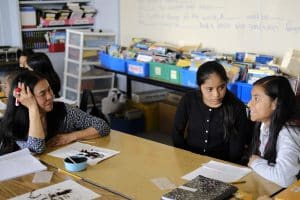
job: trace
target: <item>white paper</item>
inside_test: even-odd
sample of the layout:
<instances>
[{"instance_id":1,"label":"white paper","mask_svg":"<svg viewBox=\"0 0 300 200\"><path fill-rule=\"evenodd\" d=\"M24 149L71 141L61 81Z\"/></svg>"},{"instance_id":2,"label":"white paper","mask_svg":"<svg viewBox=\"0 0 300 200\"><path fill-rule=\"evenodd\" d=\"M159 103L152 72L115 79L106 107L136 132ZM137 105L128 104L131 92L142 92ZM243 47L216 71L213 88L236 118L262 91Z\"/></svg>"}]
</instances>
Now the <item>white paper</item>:
<instances>
[{"instance_id":1,"label":"white paper","mask_svg":"<svg viewBox=\"0 0 300 200\"><path fill-rule=\"evenodd\" d=\"M35 173L35 174L33 178L32 183L50 183L51 179L52 179L53 173L52 171L43 171Z\"/></svg>"},{"instance_id":2,"label":"white paper","mask_svg":"<svg viewBox=\"0 0 300 200\"><path fill-rule=\"evenodd\" d=\"M47 168L47 167L40 163L38 159L31 155L30 151L27 149L23 149L18 151L4 155L0 157L0 181L2 181L13 178L21 176L40 171L48 169Z\"/></svg>"},{"instance_id":3,"label":"white paper","mask_svg":"<svg viewBox=\"0 0 300 200\"><path fill-rule=\"evenodd\" d=\"M85 200L94 199L100 197L100 195L81 185L72 180L68 180L63 182L56 184L43 188L18 196L10 199L13 200L27 200L25 199L32 200L32 199L39 200L48 200L52 199L69 200ZM66 194L61 194L61 193L65 193Z\"/></svg>"},{"instance_id":4,"label":"white paper","mask_svg":"<svg viewBox=\"0 0 300 200\"><path fill-rule=\"evenodd\" d=\"M160 190L175 189L176 187L177 186L166 177L159 177L161 178L157 178L151 179L151 182L155 184Z\"/></svg>"},{"instance_id":5,"label":"white paper","mask_svg":"<svg viewBox=\"0 0 300 200\"><path fill-rule=\"evenodd\" d=\"M87 157L88 161L86 162L90 165L94 165L98 163L103 160L113 156L119 153L119 151L112 150L110 149L102 148L78 142L76 142L69 145L49 153L49 155L56 157L62 158L66 158L66 157L79 155L82 156ZM88 154L95 153L97 157L93 157ZM86 151L88 153L86 153L82 151Z\"/></svg>"},{"instance_id":6,"label":"white paper","mask_svg":"<svg viewBox=\"0 0 300 200\"><path fill-rule=\"evenodd\" d=\"M251 172L251 169L246 167L237 167L229 164L225 164L220 162L214 161L208 161L210 162L204 164L200 167L193 171L183 176L182 178L187 180L191 180L198 176L199 175L205 176L205 177L214 179L229 183L232 182L236 181L240 179L246 175Z\"/></svg>"}]
</instances>

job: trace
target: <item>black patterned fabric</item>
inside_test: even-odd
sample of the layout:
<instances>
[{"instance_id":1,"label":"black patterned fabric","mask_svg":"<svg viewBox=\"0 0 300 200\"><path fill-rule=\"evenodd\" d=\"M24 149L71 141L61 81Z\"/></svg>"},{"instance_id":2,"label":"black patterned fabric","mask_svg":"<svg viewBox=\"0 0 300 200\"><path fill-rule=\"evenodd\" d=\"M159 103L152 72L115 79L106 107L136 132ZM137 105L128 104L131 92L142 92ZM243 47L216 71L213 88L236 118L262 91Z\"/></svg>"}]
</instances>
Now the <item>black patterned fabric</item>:
<instances>
[{"instance_id":1,"label":"black patterned fabric","mask_svg":"<svg viewBox=\"0 0 300 200\"><path fill-rule=\"evenodd\" d=\"M199 175L199 176L183 185L184 186L188 188L185 188L179 187L164 195L163 194L162 200L217 200L221 200L226 199L233 195L237 190L237 187L220 181L204 177L204 176ZM195 189L197 191L191 191Z\"/></svg>"}]
</instances>

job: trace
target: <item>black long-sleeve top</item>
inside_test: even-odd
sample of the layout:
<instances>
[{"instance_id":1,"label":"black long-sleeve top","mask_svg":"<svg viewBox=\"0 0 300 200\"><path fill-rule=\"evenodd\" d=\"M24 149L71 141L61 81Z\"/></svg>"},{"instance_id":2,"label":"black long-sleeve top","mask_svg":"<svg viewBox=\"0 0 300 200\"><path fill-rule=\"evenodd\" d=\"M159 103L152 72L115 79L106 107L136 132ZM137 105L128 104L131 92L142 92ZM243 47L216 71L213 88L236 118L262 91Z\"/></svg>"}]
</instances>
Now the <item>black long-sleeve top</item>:
<instances>
[{"instance_id":1,"label":"black long-sleeve top","mask_svg":"<svg viewBox=\"0 0 300 200\"><path fill-rule=\"evenodd\" d=\"M197 153L233 162L240 162L244 149L245 144L247 144L251 138L250 134L251 128L247 117L245 105L239 100L229 91L227 91L221 106L217 108L211 108L204 104L200 95L199 89L188 93L181 99L175 117L172 133L174 146L188 150ZM230 105L232 109L230 113L234 120L233 125L230 129L230 133L227 133L228 137L225 137L224 121L225 118L224 109L230 110L225 104Z\"/></svg>"}]
</instances>

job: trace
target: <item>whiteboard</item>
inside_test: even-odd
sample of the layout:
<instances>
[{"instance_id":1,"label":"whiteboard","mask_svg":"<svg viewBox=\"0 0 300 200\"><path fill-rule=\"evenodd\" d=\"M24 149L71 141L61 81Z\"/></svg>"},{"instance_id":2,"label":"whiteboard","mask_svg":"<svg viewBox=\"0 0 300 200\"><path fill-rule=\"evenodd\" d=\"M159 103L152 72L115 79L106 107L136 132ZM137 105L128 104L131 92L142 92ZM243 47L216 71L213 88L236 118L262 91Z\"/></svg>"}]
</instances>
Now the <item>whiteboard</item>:
<instances>
[{"instance_id":1,"label":"whiteboard","mask_svg":"<svg viewBox=\"0 0 300 200\"><path fill-rule=\"evenodd\" d=\"M129 46L132 37L141 37L150 39L161 42L168 42L179 46L188 45L196 45L201 43L203 47L214 48L217 52L232 53L242 51L273 55L281 58L287 50L291 48L300 49L300 0L253 0L249 1L241 0L120 0L120 39L121 45Z\"/></svg>"}]
</instances>

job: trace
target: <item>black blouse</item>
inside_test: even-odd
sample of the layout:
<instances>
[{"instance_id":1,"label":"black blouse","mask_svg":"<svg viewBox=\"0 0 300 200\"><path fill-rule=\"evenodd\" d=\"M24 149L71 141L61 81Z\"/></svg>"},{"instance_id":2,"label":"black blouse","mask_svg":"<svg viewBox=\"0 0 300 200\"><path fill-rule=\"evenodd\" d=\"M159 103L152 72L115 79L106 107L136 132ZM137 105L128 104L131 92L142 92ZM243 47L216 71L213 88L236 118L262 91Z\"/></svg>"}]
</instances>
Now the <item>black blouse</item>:
<instances>
[{"instance_id":1,"label":"black blouse","mask_svg":"<svg viewBox=\"0 0 300 200\"><path fill-rule=\"evenodd\" d=\"M245 144L249 143L251 128L246 113L246 106L229 91L227 91L225 97L224 97L222 106L215 108L211 108L204 104L200 95L199 89L186 94L182 99L177 109L172 132L174 146L178 147L197 153L233 162L240 162L243 152ZM224 117L224 109L228 110L224 104L230 104L233 110L230 112L234 120L234 124L229 134L225 138Z\"/></svg>"}]
</instances>

